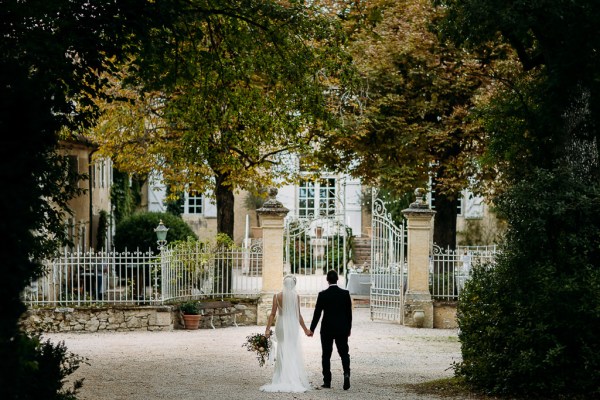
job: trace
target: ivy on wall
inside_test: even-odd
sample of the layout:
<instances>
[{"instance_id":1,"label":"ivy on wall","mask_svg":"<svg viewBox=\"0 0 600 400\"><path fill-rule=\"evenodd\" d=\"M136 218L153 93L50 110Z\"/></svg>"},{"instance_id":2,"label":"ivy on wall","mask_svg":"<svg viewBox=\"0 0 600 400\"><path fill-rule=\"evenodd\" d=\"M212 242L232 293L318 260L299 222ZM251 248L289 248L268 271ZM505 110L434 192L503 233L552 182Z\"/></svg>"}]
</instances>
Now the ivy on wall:
<instances>
[{"instance_id":1,"label":"ivy on wall","mask_svg":"<svg viewBox=\"0 0 600 400\"><path fill-rule=\"evenodd\" d=\"M116 224L134 213L141 204L141 187L143 183L143 179L134 176L132 177L127 173L114 169L113 172L113 184L111 188L111 200L113 207L113 214Z\"/></svg>"}]
</instances>

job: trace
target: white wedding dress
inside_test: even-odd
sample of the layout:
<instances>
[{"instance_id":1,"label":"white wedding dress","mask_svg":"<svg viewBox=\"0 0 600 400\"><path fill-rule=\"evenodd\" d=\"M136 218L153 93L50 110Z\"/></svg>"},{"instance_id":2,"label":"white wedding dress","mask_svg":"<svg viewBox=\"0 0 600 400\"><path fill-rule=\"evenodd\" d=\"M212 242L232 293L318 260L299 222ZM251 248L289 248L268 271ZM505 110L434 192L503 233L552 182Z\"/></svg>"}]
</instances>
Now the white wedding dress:
<instances>
[{"instance_id":1,"label":"white wedding dress","mask_svg":"<svg viewBox=\"0 0 600 400\"><path fill-rule=\"evenodd\" d=\"M260 391L271 392L304 392L310 389L307 373L305 369L300 339L300 332L298 296L295 290L295 279L287 276L284 280L284 286L282 300L282 304L277 303L278 309L278 317L275 325L276 347L275 369L271 383L260 387Z\"/></svg>"}]
</instances>

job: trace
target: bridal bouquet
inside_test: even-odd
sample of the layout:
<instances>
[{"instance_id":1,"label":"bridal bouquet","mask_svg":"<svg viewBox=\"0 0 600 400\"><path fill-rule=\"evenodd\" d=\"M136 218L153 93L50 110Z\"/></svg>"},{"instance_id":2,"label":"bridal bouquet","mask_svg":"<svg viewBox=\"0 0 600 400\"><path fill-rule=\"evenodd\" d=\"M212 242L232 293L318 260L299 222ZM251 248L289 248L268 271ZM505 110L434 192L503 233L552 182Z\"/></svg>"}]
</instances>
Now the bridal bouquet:
<instances>
[{"instance_id":1,"label":"bridal bouquet","mask_svg":"<svg viewBox=\"0 0 600 400\"><path fill-rule=\"evenodd\" d=\"M247 348L248 351L256 352L260 367L264 366L265 362L269 357L269 355L272 345L271 339L266 337L264 334L257 333L246 337L246 342L242 346Z\"/></svg>"}]
</instances>

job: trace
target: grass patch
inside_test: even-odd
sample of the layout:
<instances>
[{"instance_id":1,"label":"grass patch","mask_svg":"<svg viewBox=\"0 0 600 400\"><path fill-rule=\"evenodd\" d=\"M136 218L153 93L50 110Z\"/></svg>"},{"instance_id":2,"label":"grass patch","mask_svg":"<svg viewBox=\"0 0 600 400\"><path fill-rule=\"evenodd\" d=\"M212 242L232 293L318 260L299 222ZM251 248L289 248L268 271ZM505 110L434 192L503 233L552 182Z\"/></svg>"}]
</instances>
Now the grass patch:
<instances>
[{"instance_id":1,"label":"grass patch","mask_svg":"<svg viewBox=\"0 0 600 400\"><path fill-rule=\"evenodd\" d=\"M519 397L500 397L490 396L473 391L468 387L463 378L457 377L452 377L414 384L407 384L403 385L408 389L420 395L435 395L441 397L460 399L485 400L550 400L546 397L533 397L529 396ZM551 400L586 400L597 399L600 397L591 397L579 395L557 395Z\"/></svg>"},{"instance_id":2,"label":"grass patch","mask_svg":"<svg viewBox=\"0 0 600 400\"><path fill-rule=\"evenodd\" d=\"M418 394L429 395L435 395L441 397L482 400L495 400L499 398L495 397L492 397L477 393L471 391L462 378L454 377L414 384L406 384L406 387L410 390Z\"/></svg>"}]
</instances>

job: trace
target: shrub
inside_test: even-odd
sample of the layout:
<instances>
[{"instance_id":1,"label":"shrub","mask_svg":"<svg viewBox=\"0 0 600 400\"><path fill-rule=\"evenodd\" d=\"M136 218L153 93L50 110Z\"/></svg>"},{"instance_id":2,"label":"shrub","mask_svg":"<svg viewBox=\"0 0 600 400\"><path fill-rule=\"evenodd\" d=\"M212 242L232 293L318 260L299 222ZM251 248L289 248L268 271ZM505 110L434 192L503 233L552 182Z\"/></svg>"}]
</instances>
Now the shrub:
<instances>
[{"instance_id":1,"label":"shrub","mask_svg":"<svg viewBox=\"0 0 600 400\"><path fill-rule=\"evenodd\" d=\"M192 315L197 315L200 313L200 309L197 301L191 301L180 304L179 309L183 314Z\"/></svg>"},{"instance_id":2,"label":"shrub","mask_svg":"<svg viewBox=\"0 0 600 400\"><path fill-rule=\"evenodd\" d=\"M6 380L7 385L0 385L0 398L31 400L38 399L61 400L75 400L78 390L82 387L83 379L75 380L70 388L64 387L67 377L79 368L80 363L86 363L85 359L68 352L63 342L54 344L49 341L43 342L40 337L36 335L30 336L20 332L8 346L12 346L11 357L4 353L3 362L10 367L3 372L10 381Z\"/></svg>"},{"instance_id":3,"label":"shrub","mask_svg":"<svg viewBox=\"0 0 600 400\"><path fill-rule=\"evenodd\" d=\"M537 172L535 178L514 187L501 198L498 204L509 223L505 244L494 268L475 268L459 298L458 317L463 360L454 366L456 373L477 389L496 395L514 395L554 397L561 395L593 397L600 395L600 336L596 333L600 322L600 270L597 263L600 258L600 191L595 186L581 184L566 172L546 172Z\"/></svg>"},{"instance_id":4,"label":"shrub","mask_svg":"<svg viewBox=\"0 0 600 400\"><path fill-rule=\"evenodd\" d=\"M168 242L173 242L181 240L185 240L189 237L197 238L197 236L187 224L179 217L168 213L146 212L140 212L126 218L117 225L114 241L116 250L123 251L127 248L128 250L133 251L139 248L141 252L151 248L154 253L158 251L157 239L154 230L158 225L161 220L169 230L167 236Z\"/></svg>"}]
</instances>

